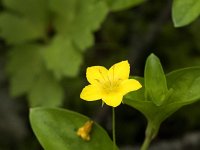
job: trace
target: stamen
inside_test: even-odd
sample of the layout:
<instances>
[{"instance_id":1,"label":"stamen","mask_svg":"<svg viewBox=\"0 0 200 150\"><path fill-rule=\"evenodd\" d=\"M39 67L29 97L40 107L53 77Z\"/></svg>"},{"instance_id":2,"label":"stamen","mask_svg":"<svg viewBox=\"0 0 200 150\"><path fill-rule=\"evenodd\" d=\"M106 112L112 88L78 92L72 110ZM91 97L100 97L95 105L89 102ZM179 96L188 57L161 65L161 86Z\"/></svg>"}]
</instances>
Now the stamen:
<instances>
[{"instance_id":1,"label":"stamen","mask_svg":"<svg viewBox=\"0 0 200 150\"><path fill-rule=\"evenodd\" d=\"M99 68L98 70L104 81L105 83L106 81L104 77L103 74Z\"/></svg>"}]
</instances>

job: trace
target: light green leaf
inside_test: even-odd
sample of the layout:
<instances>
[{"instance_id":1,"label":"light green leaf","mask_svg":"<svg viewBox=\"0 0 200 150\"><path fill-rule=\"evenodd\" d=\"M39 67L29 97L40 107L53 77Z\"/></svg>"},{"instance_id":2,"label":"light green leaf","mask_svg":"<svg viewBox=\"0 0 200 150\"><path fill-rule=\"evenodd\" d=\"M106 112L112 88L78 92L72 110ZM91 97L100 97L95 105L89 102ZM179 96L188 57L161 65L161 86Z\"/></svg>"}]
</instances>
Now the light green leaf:
<instances>
[{"instance_id":1,"label":"light green leaf","mask_svg":"<svg viewBox=\"0 0 200 150\"><path fill-rule=\"evenodd\" d=\"M17 46L11 49L9 53L7 68L6 67L9 77L10 75L10 81L11 87L10 85L11 91L11 95L14 96L18 96L25 93L29 91L31 87L32 86L39 75L41 71L42 67L42 62L40 53L40 49L39 45L31 45L26 44L28 45L23 45Z\"/></svg>"},{"instance_id":2,"label":"light green leaf","mask_svg":"<svg viewBox=\"0 0 200 150\"><path fill-rule=\"evenodd\" d=\"M16 46L10 50L8 59L9 59L8 63L6 67L8 74L10 77L10 82L11 86L10 87L11 95L14 96L19 96L23 94L28 94L29 102L32 107L39 106L57 106L61 104L63 99L63 90L61 86L59 84L53 77L51 73L50 73L45 72L45 70L42 58L41 51L41 45L38 45L29 44L25 45L22 45Z\"/></svg>"},{"instance_id":3,"label":"light green leaf","mask_svg":"<svg viewBox=\"0 0 200 150\"><path fill-rule=\"evenodd\" d=\"M140 4L146 0L105 0L107 1L109 6L110 6L111 11L118 11L126 9L132 7L136 6Z\"/></svg>"},{"instance_id":4,"label":"light green leaf","mask_svg":"<svg viewBox=\"0 0 200 150\"><path fill-rule=\"evenodd\" d=\"M50 73L44 72L46 73L41 74L35 82L31 88L31 89L28 94L29 98L29 102L31 107L44 106L58 106L62 104L64 93L63 89L61 86Z\"/></svg>"},{"instance_id":5,"label":"light green leaf","mask_svg":"<svg viewBox=\"0 0 200 150\"><path fill-rule=\"evenodd\" d=\"M77 149L86 150L111 150L113 145L113 144L107 133L97 124L95 123L93 124L90 136L90 141L85 141L78 136L77 137L76 131L85 124L86 121L90 120L90 119L78 113L67 110L62 109L40 108L35 108L30 110L30 120L32 128L38 139L44 149L45 150L79 150Z\"/></svg>"},{"instance_id":6,"label":"light green leaf","mask_svg":"<svg viewBox=\"0 0 200 150\"><path fill-rule=\"evenodd\" d=\"M15 0L2 0L4 6L10 11L16 11L14 12L19 14L18 15L25 17L28 19L31 19L33 21L37 21L39 23L43 22L43 23L47 21L48 13L48 0Z\"/></svg>"},{"instance_id":7,"label":"light green leaf","mask_svg":"<svg viewBox=\"0 0 200 150\"><path fill-rule=\"evenodd\" d=\"M165 76L164 72L162 68L162 66L158 57L157 57L153 54L151 54L147 59L145 67L145 93L146 99L148 99L154 102L158 106L162 104L165 99L168 92L168 90Z\"/></svg>"},{"instance_id":8,"label":"light green leaf","mask_svg":"<svg viewBox=\"0 0 200 150\"><path fill-rule=\"evenodd\" d=\"M80 52L76 49L70 40L71 39L64 38L60 36L56 36L51 42L51 43L44 48L43 55L47 68L52 71L58 79L59 79L64 76L72 77L76 76L79 70L80 66L82 62L82 56Z\"/></svg>"},{"instance_id":9,"label":"light green leaf","mask_svg":"<svg viewBox=\"0 0 200 150\"><path fill-rule=\"evenodd\" d=\"M77 1L79 0L50 0L50 8L54 14L56 16L54 21L53 22L58 33L67 38L72 40L76 47L83 51L84 50L93 44L94 40L93 37L92 32L96 31L100 26L102 22L106 16L108 12L107 4L103 1L93 0Z\"/></svg>"},{"instance_id":10,"label":"light green leaf","mask_svg":"<svg viewBox=\"0 0 200 150\"><path fill-rule=\"evenodd\" d=\"M173 1L172 14L174 25L176 27L180 27L188 24L195 20L200 14L200 0L175 0Z\"/></svg>"},{"instance_id":11,"label":"light green leaf","mask_svg":"<svg viewBox=\"0 0 200 150\"><path fill-rule=\"evenodd\" d=\"M10 44L16 44L28 42L28 41L37 39L44 36L45 33L44 32L43 26L42 26L39 24L35 23L35 24L30 21L29 19L25 18L5 12L0 14L0 36L4 38Z\"/></svg>"}]
</instances>

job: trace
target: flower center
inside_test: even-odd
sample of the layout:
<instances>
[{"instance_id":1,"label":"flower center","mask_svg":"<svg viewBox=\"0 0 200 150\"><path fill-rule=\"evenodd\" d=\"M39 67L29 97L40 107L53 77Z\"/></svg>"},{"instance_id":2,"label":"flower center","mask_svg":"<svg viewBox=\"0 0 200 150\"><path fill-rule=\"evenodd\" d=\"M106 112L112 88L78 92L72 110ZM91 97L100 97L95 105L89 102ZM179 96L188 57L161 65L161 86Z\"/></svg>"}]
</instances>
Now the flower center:
<instances>
[{"instance_id":1,"label":"flower center","mask_svg":"<svg viewBox=\"0 0 200 150\"><path fill-rule=\"evenodd\" d=\"M108 93L106 94L118 92L119 90L120 80L116 81L107 81L104 83L103 84L103 88L104 92Z\"/></svg>"}]
</instances>

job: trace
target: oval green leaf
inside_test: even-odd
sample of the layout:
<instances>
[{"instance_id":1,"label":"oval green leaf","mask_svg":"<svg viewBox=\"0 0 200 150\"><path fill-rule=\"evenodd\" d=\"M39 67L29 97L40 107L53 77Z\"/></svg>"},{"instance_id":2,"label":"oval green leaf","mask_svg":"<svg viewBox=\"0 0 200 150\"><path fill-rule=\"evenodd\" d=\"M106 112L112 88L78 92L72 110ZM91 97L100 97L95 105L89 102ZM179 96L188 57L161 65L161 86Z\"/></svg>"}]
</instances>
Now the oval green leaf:
<instances>
[{"instance_id":1,"label":"oval green leaf","mask_svg":"<svg viewBox=\"0 0 200 150\"><path fill-rule=\"evenodd\" d=\"M151 54L147 59L145 67L145 78L144 76L145 80L145 93L146 99L150 99L149 100L154 102L158 106L162 104L165 99L166 96L168 92L167 84L164 72L162 68L162 66L158 57L153 54Z\"/></svg>"},{"instance_id":2,"label":"oval green leaf","mask_svg":"<svg viewBox=\"0 0 200 150\"><path fill-rule=\"evenodd\" d=\"M200 100L200 71L200 67L194 67L192 68L187 68L174 71L170 73L166 76L167 80L168 86L170 89L168 93L171 93L167 97L163 104L159 106L154 103L153 102L146 99L145 94L146 87L144 86L140 90L133 92L131 92L125 96L124 103L138 110L147 118L148 122L149 122L158 128L159 128L160 124L168 117L180 108L184 106L195 102L199 100ZM137 78L139 77L135 78L143 85L144 85L144 80L143 78Z\"/></svg>"},{"instance_id":3,"label":"oval green leaf","mask_svg":"<svg viewBox=\"0 0 200 150\"><path fill-rule=\"evenodd\" d=\"M174 90L171 96L171 100L170 101L174 102L178 102L188 104L195 102L195 101L200 100L200 67L193 67L189 68L186 68L174 71L170 73L166 76L167 78L168 87Z\"/></svg>"},{"instance_id":4,"label":"oval green leaf","mask_svg":"<svg viewBox=\"0 0 200 150\"><path fill-rule=\"evenodd\" d=\"M195 20L200 14L200 1L198 0L175 0L173 1L172 12L172 16L175 28L176 27L180 27L188 24Z\"/></svg>"},{"instance_id":5,"label":"oval green leaf","mask_svg":"<svg viewBox=\"0 0 200 150\"><path fill-rule=\"evenodd\" d=\"M78 149L85 150L110 150L113 148L113 144L107 133L97 124L95 122L94 124L91 131L90 137L91 137L90 141L85 141L79 137L76 133L79 128L84 125L86 121L90 120L90 119L78 113L67 110L62 109L44 108L34 108L30 110L30 120L32 128L38 139L41 144L45 150L80 150Z\"/></svg>"}]
</instances>

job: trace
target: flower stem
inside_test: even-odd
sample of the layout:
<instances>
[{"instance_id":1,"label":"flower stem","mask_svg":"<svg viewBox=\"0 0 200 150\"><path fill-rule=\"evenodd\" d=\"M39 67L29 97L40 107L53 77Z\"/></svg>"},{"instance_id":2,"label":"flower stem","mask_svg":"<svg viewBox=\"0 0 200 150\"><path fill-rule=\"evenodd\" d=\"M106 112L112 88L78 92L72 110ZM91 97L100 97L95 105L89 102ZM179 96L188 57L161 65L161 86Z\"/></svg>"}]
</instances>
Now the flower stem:
<instances>
[{"instance_id":1,"label":"flower stem","mask_svg":"<svg viewBox=\"0 0 200 150\"><path fill-rule=\"evenodd\" d=\"M113 150L117 149L116 148L116 143L115 130L115 110L113 106L112 111L112 134L113 138L112 136L113 140Z\"/></svg>"},{"instance_id":2,"label":"flower stem","mask_svg":"<svg viewBox=\"0 0 200 150\"><path fill-rule=\"evenodd\" d=\"M158 132L159 128L160 127L156 125L151 122L149 122L146 129L145 139L140 150L148 150L149 146L151 142L156 136Z\"/></svg>"},{"instance_id":3,"label":"flower stem","mask_svg":"<svg viewBox=\"0 0 200 150\"><path fill-rule=\"evenodd\" d=\"M150 143L151 143L151 139L147 136L146 136L141 148L141 150L148 150Z\"/></svg>"}]
</instances>

